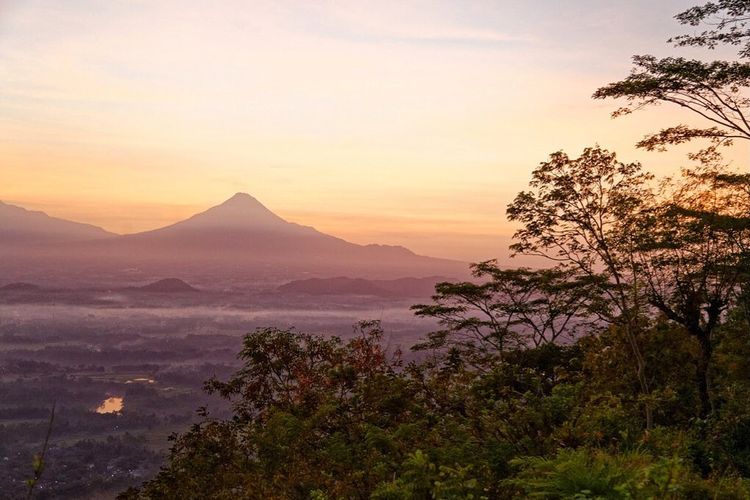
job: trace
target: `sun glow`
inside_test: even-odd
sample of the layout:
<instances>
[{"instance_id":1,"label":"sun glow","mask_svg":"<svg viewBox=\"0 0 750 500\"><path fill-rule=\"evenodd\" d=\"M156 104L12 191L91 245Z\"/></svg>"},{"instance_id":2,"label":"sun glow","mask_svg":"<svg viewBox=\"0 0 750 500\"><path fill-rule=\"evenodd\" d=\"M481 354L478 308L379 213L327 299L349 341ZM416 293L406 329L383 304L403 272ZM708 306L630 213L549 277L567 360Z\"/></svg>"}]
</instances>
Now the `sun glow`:
<instances>
[{"instance_id":1,"label":"sun glow","mask_svg":"<svg viewBox=\"0 0 750 500\"><path fill-rule=\"evenodd\" d=\"M526 185L531 169L551 152L564 148L574 154L596 142L659 172L673 172L686 161L683 148L669 154L644 153L632 147L646 131L671 123L678 114L668 109L613 121L608 117L615 104L591 101L590 95L598 86L626 74L630 54L665 46L662 34L676 30L671 15L683 5L677 0L659 3L640 1L618 9L619 24L604 23L612 8L578 1L563 6L553 1L541 9L517 2L476 3L470 9L461 2L382 2L376 8L361 2L316 3L312 2L104 2L4 2L0 8L0 196L2 200L125 233L157 228L212 205L239 191L250 192L282 216L360 243L404 244L420 253L473 260L501 254L512 231L504 217L504 206ZM646 4L651 13L646 24L637 16ZM746 161L748 149L736 148L736 161ZM573 34L566 28L573 19L579 28Z\"/></svg>"}]
</instances>

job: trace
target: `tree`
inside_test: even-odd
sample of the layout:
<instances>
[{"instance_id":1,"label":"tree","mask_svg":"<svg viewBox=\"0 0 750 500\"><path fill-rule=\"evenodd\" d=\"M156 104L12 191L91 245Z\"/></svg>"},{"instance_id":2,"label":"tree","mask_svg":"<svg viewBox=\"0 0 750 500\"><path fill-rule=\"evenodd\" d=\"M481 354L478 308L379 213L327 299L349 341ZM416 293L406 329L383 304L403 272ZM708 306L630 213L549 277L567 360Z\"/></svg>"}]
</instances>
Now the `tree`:
<instances>
[{"instance_id":1,"label":"tree","mask_svg":"<svg viewBox=\"0 0 750 500\"><path fill-rule=\"evenodd\" d=\"M730 145L734 139L750 140L750 101L746 96L746 90L750 83L750 63L716 61L708 63L682 58L667 58L659 59L649 55L633 56L634 67L630 75L623 80L609 84L597 90L593 95L594 99L621 98L627 99L628 105L613 111L613 118L661 103L670 103L690 111L708 121L712 126L703 129L680 124L647 136L636 145L649 151L664 150L666 146L684 143L697 139L706 139L711 143L708 147L693 156L700 158L716 151L721 145Z\"/></svg>"},{"instance_id":2,"label":"tree","mask_svg":"<svg viewBox=\"0 0 750 500\"><path fill-rule=\"evenodd\" d=\"M206 390L233 401L236 414L241 418L250 421L267 418L267 411L294 408L298 411L313 411L332 393L346 399L361 378L392 374L399 361L398 351L390 358L381 346L380 341L383 333L378 322L361 322L357 327L357 336L344 345L338 337L326 338L293 331L270 328L260 330L245 336L244 343L240 356L245 362L245 366L226 382L213 379L206 383Z\"/></svg>"},{"instance_id":3,"label":"tree","mask_svg":"<svg viewBox=\"0 0 750 500\"><path fill-rule=\"evenodd\" d=\"M702 25L707 25L711 27L698 34L690 34L675 36L668 41L680 46L695 46L713 49L720 44L727 44L735 46L741 46L739 53L740 57L745 58L750 57L750 29L747 24L750 20L750 2L746 0L719 0L690 8L674 16L681 24L695 27Z\"/></svg>"},{"instance_id":4,"label":"tree","mask_svg":"<svg viewBox=\"0 0 750 500\"><path fill-rule=\"evenodd\" d=\"M745 240L750 206L747 202L748 176L723 171L718 167L721 157L719 147L731 145L733 140L750 140L750 99L746 96L750 82L750 64L743 61L704 61L673 57L660 59L647 55L633 57L634 67L629 77L599 88L593 98L624 98L629 103L612 114L618 116L661 103L672 103L708 121L708 129L680 124L646 136L637 146L650 150L663 150L669 145L685 143L697 139L707 139L710 145L688 156L699 162L699 168L687 172L681 183L643 212L643 222L632 227L640 228L638 260L648 291L648 301L669 319L684 327L698 341L700 354L696 362L696 375L701 404L700 414L705 417L711 410L709 370L713 347L712 332L720 324L722 315L738 296L737 291L746 288L747 247ZM708 27L701 33L676 36L669 40L677 45L714 48L721 44L740 46L739 58L750 57L750 3L746 0L719 0L690 8L674 16L682 25Z\"/></svg>"},{"instance_id":5,"label":"tree","mask_svg":"<svg viewBox=\"0 0 750 500\"><path fill-rule=\"evenodd\" d=\"M231 401L234 410L231 420L213 420L203 411L204 420L176 439L171 450L169 464L139 492L131 490L129 498L309 498L313 490L324 490L334 498L365 498L386 475L392 475L393 460L397 457L385 435L401 423L420 416L415 407L414 389L399 371L400 360L397 354L389 355L382 345L382 330L377 322L364 322L357 327L354 337L345 342L336 336L329 338L273 328L260 329L246 336L240 355L243 367L226 381L210 380L205 388Z\"/></svg>"},{"instance_id":6,"label":"tree","mask_svg":"<svg viewBox=\"0 0 750 500\"><path fill-rule=\"evenodd\" d=\"M648 397L650 393L645 360L638 341L643 312L643 297L634 259L635 243L632 237L637 219L633 216L648 197L647 183L652 177L643 172L640 164L619 162L614 153L595 147L586 149L579 158L573 159L562 152L554 153L532 173L531 191L520 192L507 209L508 219L521 223L521 228L513 235L516 242L510 247L516 253L542 256L574 269L590 279L597 279L601 283L600 292L607 298L610 305L608 320L621 325L632 351L634 366L643 395ZM646 401L646 427L651 428L653 420L651 404Z\"/></svg>"},{"instance_id":7,"label":"tree","mask_svg":"<svg viewBox=\"0 0 750 500\"><path fill-rule=\"evenodd\" d=\"M539 346L550 343L571 342L576 336L576 332L590 326L599 304L597 293L599 284L592 277L582 276L570 269L558 268L537 270L525 269L503 269L493 260L472 265L472 275L482 282L438 283L432 304L420 304L412 307L418 316L437 318L442 329L429 334L427 341L417 345L415 349L451 349L473 363L475 367L487 366L509 351Z\"/></svg>"},{"instance_id":8,"label":"tree","mask_svg":"<svg viewBox=\"0 0 750 500\"><path fill-rule=\"evenodd\" d=\"M714 348L713 335L727 309L738 301L741 286L747 279L747 251L750 240L748 215L750 211L747 194L737 188L748 187L737 181L745 176L732 174L720 168L703 168L684 172L681 180L666 183L661 197L645 210L637 240L639 244L637 255L640 270L646 284L649 303L656 308L670 320L682 326L698 342L699 354L696 360L697 387L701 405L700 415L705 417L713 410L710 394L709 371Z\"/></svg>"},{"instance_id":9,"label":"tree","mask_svg":"<svg viewBox=\"0 0 750 500\"><path fill-rule=\"evenodd\" d=\"M730 145L734 139L750 140L750 101L746 95L750 77L750 64L737 61L704 61L679 57L657 58L650 55L637 55L632 58L634 65L630 75L624 79L599 88L593 95L594 99L623 98L629 103L613 112L613 118L661 103L674 104L706 120L710 127L695 127L679 124L646 136L637 145L648 150L664 150L666 146L684 143L698 139L707 139L710 145L693 155L698 158L713 157L721 145ZM720 0L691 8L677 15L676 19L682 24L696 26L705 23L712 27L696 35L680 35L669 40L679 46L699 46L713 48L722 43L745 46L740 52L741 58L750 56L750 31L747 27L750 13L750 3L746 0Z\"/></svg>"}]
</instances>

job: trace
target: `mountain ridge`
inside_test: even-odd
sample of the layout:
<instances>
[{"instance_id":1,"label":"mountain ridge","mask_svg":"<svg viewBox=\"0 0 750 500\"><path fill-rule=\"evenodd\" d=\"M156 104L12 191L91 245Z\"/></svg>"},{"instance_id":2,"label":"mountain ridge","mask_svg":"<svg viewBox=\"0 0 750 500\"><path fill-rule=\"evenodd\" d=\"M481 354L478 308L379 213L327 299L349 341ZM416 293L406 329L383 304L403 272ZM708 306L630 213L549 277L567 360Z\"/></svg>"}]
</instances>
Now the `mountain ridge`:
<instances>
[{"instance_id":1,"label":"mountain ridge","mask_svg":"<svg viewBox=\"0 0 750 500\"><path fill-rule=\"evenodd\" d=\"M178 278L164 278L139 287L131 287L132 290L147 292L164 293L188 293L196 292L200 291L188 283Z\"/></svg>"},{"instance_id":2,"label":"mountain ridge","mask_svg":"<svg viewBox=\"0 0 750 500\"><path fill-rule=\"evenodd\" d=\"M117 235L92 224L82 223L51 216L42 211L32 210L8 203L0 201L0 239L8 243L16 242L26 244L32 242L94 239L112 237Z\"/></svg>"},{"instance_id":3,"label":"mountain ridge","mask_svg":"<svg viewBox=\"0 0 750 500\"><path fill-rule=\"evenodd\" d=\"M181 276L203 285L212 281L273 280L280 282L308 277L361 276L368 278L393 278L415 275L420 276L465 274L468 265L461 262L419 255L402 246L374 244L360 245L281 218L248 193L238 193L223 202L178 222L153 230L124 235L98 231L93 239L72 238L67 241L56 240L31 247L17 246L14 252L0 240L0 267L0 275L17 280L31 280L53 274L60 277L75 275L86 277L98 275L112 277L111 283L121 279L142 280L161 275Z\"/></svg>"}]
</instances>

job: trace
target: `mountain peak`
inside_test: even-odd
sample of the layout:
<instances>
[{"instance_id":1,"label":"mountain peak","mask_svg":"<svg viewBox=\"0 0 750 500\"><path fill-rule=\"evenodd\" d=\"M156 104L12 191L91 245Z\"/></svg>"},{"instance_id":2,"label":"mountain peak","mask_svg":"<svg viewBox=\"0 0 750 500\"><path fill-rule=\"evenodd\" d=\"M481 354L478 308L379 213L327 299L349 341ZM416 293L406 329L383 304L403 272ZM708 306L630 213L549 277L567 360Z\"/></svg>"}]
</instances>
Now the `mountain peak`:
<instances>
[{"instance_id":1,"label":"mountain peak","mask_svg":"<svg viewBox=\"0 0 750 500\"><path fill-rule=\"evenodd\" d=\"M221 204L221 205L232 204L261 204L258 200L249 194L242 192L238 192Z\"/></svg>"},{"instance_id":2,"label":"mountain peak","mask_svg":"<svg viewBox=\"0 0 750 500\"><path fill-rule=\"evenodd\" d=\"M246 193L238 192L225 201L178 224L175 226L204 227L251 228L281 229L291 225L288 222L275 214L254 197Z\"/></svg>"},{"instance_id":3,"label":"mountain peak","mask_svg":"<svg viewBox=\"0 0 750 500\"><path fill-rule=\"evenodd\" d=\"M137 290L151 292L166 292L170 293L189 292L197 292L198 290L179 278L167 278L139 287L134 288Z\"/></svg>"}]
</instances>

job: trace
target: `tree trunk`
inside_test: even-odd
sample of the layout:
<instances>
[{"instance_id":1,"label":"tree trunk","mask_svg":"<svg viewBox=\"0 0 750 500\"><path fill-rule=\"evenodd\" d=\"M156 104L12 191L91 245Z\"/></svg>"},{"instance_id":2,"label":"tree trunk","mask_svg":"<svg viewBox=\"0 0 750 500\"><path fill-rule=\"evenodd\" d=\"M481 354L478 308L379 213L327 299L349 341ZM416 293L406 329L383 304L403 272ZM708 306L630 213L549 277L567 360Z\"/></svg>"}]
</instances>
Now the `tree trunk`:
<instances>
[{"instance_id":1,"label":"tree trunk","mask_svg":"<svg viewBox=\"0 0 750 500\"><path fill-rule=\"evenodd\" d=\"M696 363L696 380L700 404L700 417L705 419L713 410L709 387L709 372L712 353L712 347L709 335L703 332L694 333L699 343L700 351L698 359Z\"/></svg>"},{"instance_id":2,"label":"tree trunk","mask_svg":"<svg viewBox=\"0 0 750 500\"><path fill-rule=\"evenodd\" d=\"M652 403L650 397L650 390L645 372L645 362L638 351L637 362L637 373L642 392L646 397L645 406L646 430L649 431L653 428L653 414Z\"/></svg>"},{"instance_id":3,"label":"tree trunk","mask_svg":"<svg viewBox=\"0 0 750 500\"><path fill-rule=\"evenodd\" d=\"M650 396L650 390L646 373L646 361L642 354L635 332L635 328L628 317L628 321L625 325L626 338L630 344L636 363L636 373L643 396L645 396L645 407L646 429L649 432L653 426L653 415L652 402Z\"/></svg>"}]
</instances>

